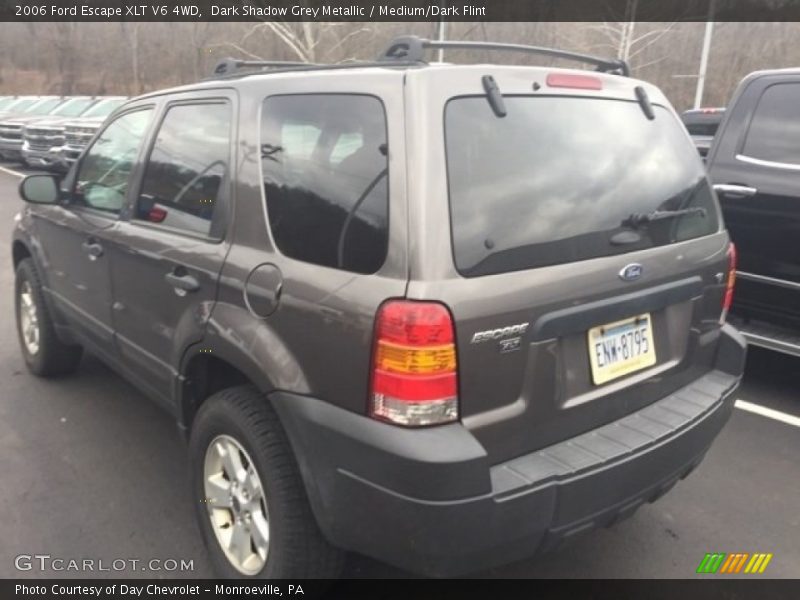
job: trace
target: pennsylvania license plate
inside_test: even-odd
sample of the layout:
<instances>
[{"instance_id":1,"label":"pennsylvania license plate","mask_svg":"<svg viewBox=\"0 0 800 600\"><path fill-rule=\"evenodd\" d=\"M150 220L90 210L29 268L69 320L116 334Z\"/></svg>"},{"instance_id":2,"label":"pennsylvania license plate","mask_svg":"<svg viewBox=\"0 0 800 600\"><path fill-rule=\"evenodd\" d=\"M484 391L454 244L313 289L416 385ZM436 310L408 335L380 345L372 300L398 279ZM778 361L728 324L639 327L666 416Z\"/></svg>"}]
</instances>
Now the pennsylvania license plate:
<instances>
[{"instance_id":1,"label":"pennsylvania license plate","mask_svg":"<svg viewBox=\"0 0 800 600\"><path fill-rule=\"evenodd\" d=\"M598 385L656 364L656 356L650 314L643 314L635 317L593 328L588 331L588 345L593 383Z\"/></svg>"}]
</instances>

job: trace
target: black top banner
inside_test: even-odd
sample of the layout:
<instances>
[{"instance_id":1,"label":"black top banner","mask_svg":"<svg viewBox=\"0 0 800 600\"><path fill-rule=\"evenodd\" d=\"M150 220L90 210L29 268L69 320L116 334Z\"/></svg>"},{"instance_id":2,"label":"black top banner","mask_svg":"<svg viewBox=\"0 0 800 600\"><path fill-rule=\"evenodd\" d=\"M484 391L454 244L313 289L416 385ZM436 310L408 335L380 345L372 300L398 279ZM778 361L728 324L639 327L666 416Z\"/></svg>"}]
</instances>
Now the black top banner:
<instances>
[{"instance_id":1,"label":"black top banner","mask_svg":"<svg viewBox=\"0 0 800 600\"><path fill-rule=\"evenodd\" d=\"M360 21L364 22L421 21L653 21L800 21L800 0L398 0L165 0L0 0L0 21L95 21L213 21L220 22L251 21Z\"/></svg>"}]
</instances>

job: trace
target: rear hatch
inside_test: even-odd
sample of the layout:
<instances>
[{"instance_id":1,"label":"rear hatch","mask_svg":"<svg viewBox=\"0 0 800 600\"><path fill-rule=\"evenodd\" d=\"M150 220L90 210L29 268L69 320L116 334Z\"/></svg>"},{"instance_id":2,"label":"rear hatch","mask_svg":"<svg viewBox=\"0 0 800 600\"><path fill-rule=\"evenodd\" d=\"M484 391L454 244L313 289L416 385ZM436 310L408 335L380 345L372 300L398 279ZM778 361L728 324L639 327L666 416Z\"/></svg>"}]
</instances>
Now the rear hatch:
<instances>
[{"instance_id":1,"label":"rear hatch","mask_svg":"<svg viewBox=\"0 0 800 600\"><path fill-rule=\"evenodd\" d=\"M616 76L573 73L568 77L548 78L547 70L506 67L465 67L445 73L409 74L410 147L426 149L409 164L412 238L409 297L446 302L455 319L461 418L498 462L574 436L617 419L673 392L711 368L718 336L728 240L704 168L676 114L656 88L646 87L654 117L649 119L633 88L642 83ZM482 90L481 76L492 74L503 96L506 116L496 114Z\"/></svg>"}]
</instances>

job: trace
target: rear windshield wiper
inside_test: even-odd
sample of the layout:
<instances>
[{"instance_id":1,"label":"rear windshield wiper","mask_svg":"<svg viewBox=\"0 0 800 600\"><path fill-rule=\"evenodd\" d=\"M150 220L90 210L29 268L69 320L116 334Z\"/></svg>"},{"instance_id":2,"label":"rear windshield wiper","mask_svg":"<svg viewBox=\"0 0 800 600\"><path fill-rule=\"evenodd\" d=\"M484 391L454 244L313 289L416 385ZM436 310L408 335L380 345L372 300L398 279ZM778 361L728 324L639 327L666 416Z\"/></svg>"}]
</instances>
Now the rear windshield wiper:
<instances>
[{"instance_id":1,"label":"rear windshield wiper","mask_svg":"<svg viewBox=\"0 0 800 600\"><path fill-rule=\"evenodd\" d=\"M622 226L638 227L656 221L675 218L690 215L699 215L704 218L707 213L706 208L696 207L688 208L676 210L666 210L664 211L658 210L648 213L636 213L632 214L622 222Z\"/></svg>"},{"instance_id":2,"label":"rear windshield wiper","mask_svg":"<svg viewBox=\"0 0 800 600\"><path fill-rule=\"evenodd\" d=\"M482 78L482 84L487 96L487 100L495 115L499 118L505 117L507 113L502 94L494 78L490 75L484 75Z\"/></svg>"}]
</instances>

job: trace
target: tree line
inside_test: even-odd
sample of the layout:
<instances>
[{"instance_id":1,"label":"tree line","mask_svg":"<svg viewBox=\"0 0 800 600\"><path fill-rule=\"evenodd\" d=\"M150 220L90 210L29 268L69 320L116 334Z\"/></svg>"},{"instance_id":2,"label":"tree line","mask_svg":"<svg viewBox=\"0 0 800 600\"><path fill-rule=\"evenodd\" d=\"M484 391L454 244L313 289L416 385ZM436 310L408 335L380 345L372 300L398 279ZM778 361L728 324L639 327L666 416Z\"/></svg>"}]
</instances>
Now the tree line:
<instances>
[{"instance_id":1,"label":"tree line","mask_svg":"<svg viewBox=\"0 0 800 600\"><path fill-rule=\"evenodd\" d=\"M103 94L134 95L161 88L196 81L209 75L215 63L225 57L316 62L334 62L375 59L393 37L406 34L436 37L437 23L293 23L272 21L259 23L76 23L5 23L0 26L0 94ZM705 24L701 23L652 23L623 21L599 23L559 22L489 23L447 23L447 39L487 40L555 47L598 55L626 58L630 62L634 76L657 84L680 110L692 107ZM709 58L703 106L725 106L741 77L754 70L800 65L800 23L726 23L715 23ZM483 51L446 51L444 60L450 62L501 61L516 64L566 65L570 63L513 55L498 58Z\"/></svg>"}]
</instances>

